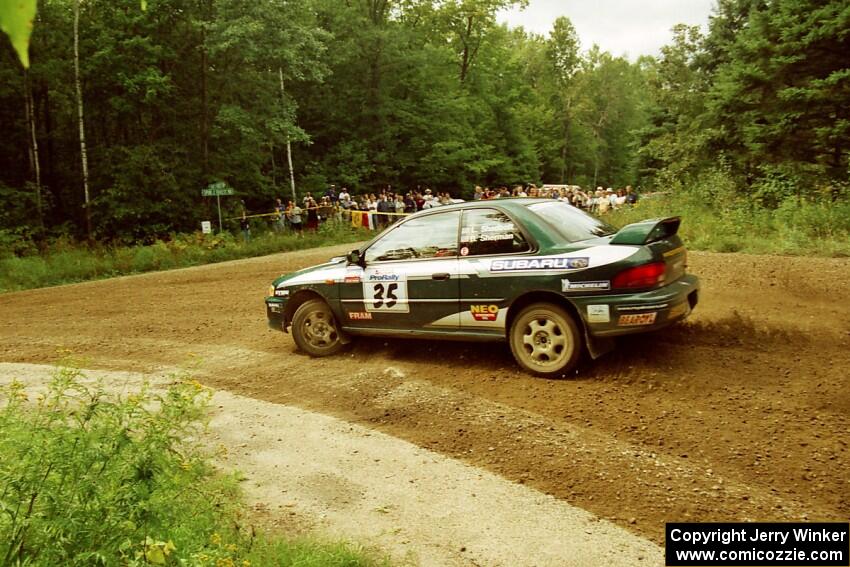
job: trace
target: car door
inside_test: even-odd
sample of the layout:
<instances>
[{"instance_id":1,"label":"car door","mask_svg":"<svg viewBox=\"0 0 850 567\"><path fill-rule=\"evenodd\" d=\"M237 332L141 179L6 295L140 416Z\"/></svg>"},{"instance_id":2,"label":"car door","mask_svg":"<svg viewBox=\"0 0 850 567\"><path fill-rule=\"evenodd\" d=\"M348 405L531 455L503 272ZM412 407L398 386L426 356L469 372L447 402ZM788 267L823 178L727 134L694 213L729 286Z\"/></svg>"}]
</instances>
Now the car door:
<instances>
[{"instance_id":1,"label":"car door","mask_svg":"<svg viewBox=\"0 0 850 567\"><path fill-rule=\"evenodd\" d=\"M508 302L523 291L525 282L523 278L507 276L491 270L491 263L498 260L531 254L532 246L517 224L504 212L495 208L470 208L463 212L459 255L461 309L460 326L462 331L488 331L501 332L505 329Z\"/></svg>"},{"instance_id":2,"label":"car door","mask_svg":"<svg viewBox=\"0 0 850 567\"><path fill-rule=\"evenodd\" d=\"M347 328L408 331L425 330L448 331L457 330L459 323L458 232L460 217L460 211L446 211L410 218L385 233L363 252L363 265L348 265L340 293L341 309L344 317L343 326Z\"/></svg>"}]
</instances>

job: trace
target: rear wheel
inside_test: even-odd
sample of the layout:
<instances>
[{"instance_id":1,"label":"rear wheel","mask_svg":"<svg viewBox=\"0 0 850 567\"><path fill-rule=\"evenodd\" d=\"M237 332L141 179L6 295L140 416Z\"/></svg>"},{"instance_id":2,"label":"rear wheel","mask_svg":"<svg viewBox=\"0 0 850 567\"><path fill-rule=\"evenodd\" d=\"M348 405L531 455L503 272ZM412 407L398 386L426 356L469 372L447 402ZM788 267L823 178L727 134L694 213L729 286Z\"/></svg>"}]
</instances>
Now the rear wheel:
<instances>
[{"instance_id":1,"label":"rear wheel","mask_svg":"<svg viewBox=\"0 0 850 567\"><path fill-rule=\"evenodd\" d=\"M517 362L525 369L533 373L544 376L562 375L574 369L578 362L581 354L582 338L576 323L566 310L557 305L549 303L535 303L524 308L514 320L511 326L509 340L512 352Z\"/></svg>"},{"instance_id":2,"label":"rear wheel","mask_svg":"<svg viewBox=\"0 0 850 567\"><path fill-rule=\"evenodd\" d=\"M301 350L314 357L319 357L333 355L340 351L344 347L343 336L329 307L325 302L319 299L311 299L299 306L295 312L292 321L292 334L296 344Z\"/></svg>"}]
</instances>

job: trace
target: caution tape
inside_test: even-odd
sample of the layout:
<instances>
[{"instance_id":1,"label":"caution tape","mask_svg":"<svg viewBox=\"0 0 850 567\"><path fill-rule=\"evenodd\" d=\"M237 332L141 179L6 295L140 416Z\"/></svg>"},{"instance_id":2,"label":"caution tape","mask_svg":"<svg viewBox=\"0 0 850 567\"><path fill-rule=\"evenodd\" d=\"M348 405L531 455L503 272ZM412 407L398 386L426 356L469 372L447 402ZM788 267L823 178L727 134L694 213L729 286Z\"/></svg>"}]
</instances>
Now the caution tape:
<instances>
[{"instance_id":1,"label":"caution tape","mask_svg":"<svg viewBox=\"0 0 850 567\"><path fill-rule=\"evenodd\" d=\"M349 214L353 212L374 215L399 216L408 216L413 213L401 213L381 212L369 210L351 209L332 209L333 212L345 213ZM281 213L275 212L269 213L260 213L256 214L225 218L224 220L240 220L244 218L280 217ZM325 207L311 207L309 208L302 208L301 211L312 210L319 210L327 208ZM286 211L282 215L286 216Z\"/></svg>"}]
</instances>

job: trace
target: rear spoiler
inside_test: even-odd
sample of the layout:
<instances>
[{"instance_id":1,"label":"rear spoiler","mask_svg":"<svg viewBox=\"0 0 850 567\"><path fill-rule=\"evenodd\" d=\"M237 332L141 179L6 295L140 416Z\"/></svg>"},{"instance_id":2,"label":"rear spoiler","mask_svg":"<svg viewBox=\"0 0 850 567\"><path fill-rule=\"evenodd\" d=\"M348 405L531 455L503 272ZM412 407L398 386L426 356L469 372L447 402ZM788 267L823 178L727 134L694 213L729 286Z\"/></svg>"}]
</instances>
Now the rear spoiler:
<instances>
[{"instance_id":1,"label":"rear spoiler","mask_svg":"<svg viewBox=\"0 0 850 567\"><path fill-rule=\"evenodd\" d=\"M627 225L618 231L611 240L609 244L632 245L643 245L676 235L678 231L681 221L680 217L670 217L661 219L651 219Z\"/></svg>"}]
</instances>

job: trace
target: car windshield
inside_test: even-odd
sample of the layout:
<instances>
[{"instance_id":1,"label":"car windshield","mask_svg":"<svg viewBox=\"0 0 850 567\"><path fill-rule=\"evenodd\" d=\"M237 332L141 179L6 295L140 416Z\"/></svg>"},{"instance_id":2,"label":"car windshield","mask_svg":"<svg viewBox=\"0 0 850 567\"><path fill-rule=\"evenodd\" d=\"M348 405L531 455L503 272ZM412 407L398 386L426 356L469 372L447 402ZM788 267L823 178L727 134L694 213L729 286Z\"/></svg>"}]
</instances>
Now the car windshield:
<instances>
[{"instance_id":1,"label":"car windshield","mask_svg":"<svg viewBox=\"0 0 850 567\"><path fill-rule=\"evenodd\" d=\"M556 229L570 243L613 234L617 232L615 228L592 216L568 204L558 201L548 201L531 204L528 208L544 219Z\"/></svg>"}]
</instances>

